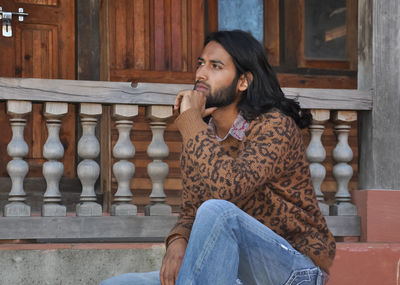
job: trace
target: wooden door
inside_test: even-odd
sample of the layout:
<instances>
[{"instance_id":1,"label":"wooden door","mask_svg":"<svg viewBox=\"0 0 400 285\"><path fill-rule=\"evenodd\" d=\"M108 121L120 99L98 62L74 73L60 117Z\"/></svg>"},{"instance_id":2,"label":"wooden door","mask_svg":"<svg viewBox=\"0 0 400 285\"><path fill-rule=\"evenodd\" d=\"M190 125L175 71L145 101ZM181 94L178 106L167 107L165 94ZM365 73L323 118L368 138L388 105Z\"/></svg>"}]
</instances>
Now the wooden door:
<instances>
[{"instance_id":1,"label":"wooden door","mask_svg":"<svg viewBox=\"0 0 400 285\"><path fill-rule=\"evenodd\" d=\"M22 22L18 21L18 16L12 15L12 37L6 37L0 34L0 77L48 78L69 79L75 79L75 1L71 0L1 0L0 5L3 11L12 12L17 12L19 8L23 8L25 13L29 13ZM30 166L29 176L42 176L42 165L45 160L42 156L42 150L47 136L47 132L44 119L42 117L42 104L33 103L33 111L28 119L24 137L29 147L29 153L27 160ZM64 175L68 177L75 177L75 107L70 105L68 114L63 120L63 124L60 136L65 149L64 162ZM11 130L4 111L6 103L0 103L0 126L4 135L0 135L0 153L2 160L0 164L0 176L7 176L6 164L9 159L6 153L6 147L11 137Z\"/></svg>"}]
</instances>

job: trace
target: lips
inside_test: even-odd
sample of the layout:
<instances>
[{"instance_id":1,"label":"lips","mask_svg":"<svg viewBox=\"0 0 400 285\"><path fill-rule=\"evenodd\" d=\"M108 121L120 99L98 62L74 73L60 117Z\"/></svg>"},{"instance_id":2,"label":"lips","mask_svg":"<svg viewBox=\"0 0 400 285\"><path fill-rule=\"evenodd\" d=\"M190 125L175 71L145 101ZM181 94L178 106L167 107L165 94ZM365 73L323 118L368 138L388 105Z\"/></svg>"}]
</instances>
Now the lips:
<instances>
[{"instance_id":1,"label":"lips","mask_svg":"<svg viewBox=\"0 0 400 285\"><path fill-rule=\"evenodd\" d=\"M209 91L209 87L206 84L198 82L197 84L196 82L195 89L196 91L203 92L207 92Z\"/></svg>"}]
</instances>

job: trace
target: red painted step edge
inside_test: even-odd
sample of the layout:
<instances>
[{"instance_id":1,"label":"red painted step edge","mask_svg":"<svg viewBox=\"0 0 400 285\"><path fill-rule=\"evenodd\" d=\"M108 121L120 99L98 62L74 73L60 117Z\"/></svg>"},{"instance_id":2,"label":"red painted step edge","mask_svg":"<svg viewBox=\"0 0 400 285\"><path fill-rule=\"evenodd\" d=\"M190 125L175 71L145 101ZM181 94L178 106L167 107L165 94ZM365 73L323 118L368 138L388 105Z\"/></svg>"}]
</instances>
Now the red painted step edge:
<instances>
[{"instance_id":1,"label":"red painted step edge","mask_svg":"<svg viewBox=\"0 0 400 285\"><path fill-rule=\"evenodd\" d=\"M400 255L400 243L338 243L336 256L332 267L330 279L327 285L400 285L399 277Z\"/></svg>"}]
</instances>

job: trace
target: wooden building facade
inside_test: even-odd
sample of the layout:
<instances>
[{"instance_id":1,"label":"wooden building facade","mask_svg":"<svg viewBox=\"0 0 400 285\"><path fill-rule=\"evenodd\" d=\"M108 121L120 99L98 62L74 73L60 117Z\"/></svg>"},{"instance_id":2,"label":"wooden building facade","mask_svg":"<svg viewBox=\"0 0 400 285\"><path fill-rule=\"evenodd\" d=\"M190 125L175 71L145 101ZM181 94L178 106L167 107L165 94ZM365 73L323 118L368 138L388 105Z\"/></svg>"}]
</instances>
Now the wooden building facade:
<instances>
[{"instance_id":1,"label":"wooden building facade","mask_svg":"<svg viewBox=\"0 0 400 285\"><path fill-rule=\"evenodd\" d=\"M152 135L150 128L158 123L164 109L170 117L176 91L189 87L177 83L193 83L193 59L201 49L203 37L209 32L220 28L220 19L230 14L237 16L250 9L262 23L262 29L257 31L267 51L283 87L306 87L283 89L289 97L299 99L301 105L315 113L314 124L304 131L305 142L312 150L307 153L308 160L327 170L321 186L326 200L335 202L325 215L329 227L339 242L329 284L394 284L399 281L400 177L400 82L399 77L400 55L400 5L398 0L249 0L236 2L262 6L261 13L238 4L239 14L229 4L237 1L211 0L87 0L1 0L2 11L17 11L21 6L28 15L20 23L15 13L11 24L1 31L10 37L0 35L0 207L3 211L0 222L1 261L10 265L0 273L0 279L14 277L12 284L21 284L25 281L58 284L63 277L72 284L97 282L118 273L159 270L164 250L161 243L177 219L170 211L162 215L148 216L101 213L101 206L93 202L103 198L103 211L108 213L112 198L127 198L132 190L135 199L114 200L112 207L138 205L139 211L151 201L148 196L152 187L146 168L155 155L147 152ZM63 201L55 201L54 196L43 194L46 187L42 172L44 160L42 153L48 135L44 120L52 120L60 130L60 142L51 147L60 156L64 149L64 171L60 187ZM180 193L179 157L180 139L171 117L163 125L166 129L165 135L156 139L159 147L165 140L169 147L169 157L160 159L169 164L169 173L164 185L168 203L177 211ZM123 136L115 130L117 124L132 124L131 139L123 138L137 169L129 188L121 195L113 195L117 184L111 170L114 164L113 145ZM99 164L103 170L90 199L85 194L79 203L98 207L100 211L90 215L74 215L72 206L78 202L81 189L80 181L90 180L90 172L79 181L76 175L78 162L85 157L90 159L93 170ZM41 215L25 211L4 211L32 207L32 212L52 204L69 207L69 213ZM85 152L79 154L77 141L89 133L80 125L97 122L97 139L93 134ZM59 244L66 241L99 242L97 255L88 254L87 248L93 249L95 245ZM151 206L167 206L160 191L153 200ZM101 141L101 155L94 157L87 153ZM139 84L132 86L129 81L167 82L176 84ZM67 254L68 258L53 259L55 252L60 249ZM346 168L344 175L331 176L335 168ZM20 165L11 171L5 170L9 162ZM57 78L74 80L28 79L17 77ZM20 170L27 169L29 164L28 178L23 179ZM147 257L143 257L143 241L147 241ZM88 111L88 106L95 107L98 118ZM26 157L18 148L26 142ZM314 172L311 179L320 181L322 176ZM58 244L27 244L33 242L54 242ZM136 155L129 145L130 141L136 146ZM316 193L321 206L324 197ZM54 172L51 179L60 181ZM20 131L26 122L24 136ZM23 244L9 245L16 240ZM310 143L309 132L315 143ZM31 267L37 276L29 273Z\"/></svg>"},{"instance_id":2,"label":"wooden building facade","mask_svg":"<svg viewBox=\"0 0 400 285\"><path fill-rule=\"evenodd\" d=\"M17 11L21 6L28 15L23 22L12 21L13 37L0 37L0 77L14 77L170 83L193 83L197 57L201 52L205 36L210 32L218 30L220 19L233 11L221 10L223 0L98 0L84 1L62 0L4 0L3 11ZM258 1L237 1L245 4L251 2L258 7L262 16L262 42L283 87L357 89L357 0L327 1L325 6L317 5L318 1L304 0L262 0ZM152 136L144 114L144 108L139 108L139 115L135 120L133 128L136 153L134 161L136 170L132 183L135 204L142 207L150 202L148 198L152 185L146 171L147 165L151 160L145 152ZM325 56L309 57L307 49L310 23L306 16L319 11L327 17L333 17L337 14L344 14L345 20L334 26L326 25L326 30L316 31L324 35L323 40L327 42L345 38L344 57L330 58ZM28 175L33 181L42 175L43 147L47 134L42 105L34 103L32 114L25 132L25 138L29 146L28 162L30 166ZM76 155L77 139L80 133L76 105L70 104L69 113L64 117L60 137L65 149L63 184L71 187L72 196L77 183L76 166L79 161ZM170 118L164 137L171 153L165 161L169 164L169 173L165 183L167 202L173 206L174 211L178 211L181 186L179 164L179 156L181 147L180 136ZM101 166L113 164L110 151L117 140L117 131L114 125L109 126L111 121L111 108L105 104L101 120L102 154ZM97 188L106 210L111 204L112 193L116 188L116 182L109 167L103 167ZM11 131L5 111L5 103L0 103L0 124L4 132L0 139L0 156L9 160L6 149L11 137ZM349 189L357 189L357 130L355 121L351 128L350 145L355 151L352 166L355 171ZM323 141L328 153L326 165L332 165L331 153L337 141L332 126L328 121ZM323 185L327 200L335 195L336 183L329 173ZM0 164L0 177L7 177L6 164ZM43 192L45 183L33 183L39 192ZM310 136L305 131L304 136L307 144ZM335 6L333 2L340 2L339 7ZM3 195L9 190L1 189ZM236 9L233 4L229 9Z\"/></svg>"}]
</instances>

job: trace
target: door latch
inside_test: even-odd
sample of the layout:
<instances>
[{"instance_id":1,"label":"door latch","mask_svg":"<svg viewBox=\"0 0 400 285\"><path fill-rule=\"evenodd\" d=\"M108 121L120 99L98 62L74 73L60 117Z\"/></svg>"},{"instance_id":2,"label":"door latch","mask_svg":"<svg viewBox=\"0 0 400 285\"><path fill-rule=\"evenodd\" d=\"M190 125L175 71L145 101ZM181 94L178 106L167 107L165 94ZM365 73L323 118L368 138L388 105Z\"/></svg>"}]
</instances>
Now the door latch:
<instances>
[{"instance_id":1,"label":"door latch","mask_svg":"<svg viewBox=\"0 0 400 285\"><path fill-rule=\"evenodd\" d=\"M24 13L23 8L19 8L18 11L19 12L7 12L3 11L1 5L0 7L0 20L2 20L2 35L5 37L11 37L12 35L12 15L17 15L20 22L23 21L25 16L28 16L28 13Z\"/></svg>"}]
</instances>

